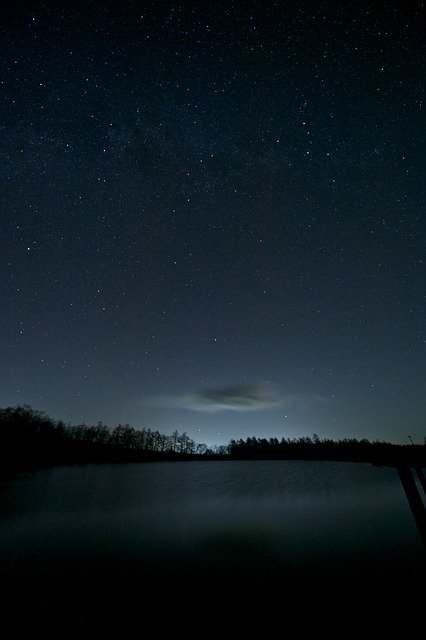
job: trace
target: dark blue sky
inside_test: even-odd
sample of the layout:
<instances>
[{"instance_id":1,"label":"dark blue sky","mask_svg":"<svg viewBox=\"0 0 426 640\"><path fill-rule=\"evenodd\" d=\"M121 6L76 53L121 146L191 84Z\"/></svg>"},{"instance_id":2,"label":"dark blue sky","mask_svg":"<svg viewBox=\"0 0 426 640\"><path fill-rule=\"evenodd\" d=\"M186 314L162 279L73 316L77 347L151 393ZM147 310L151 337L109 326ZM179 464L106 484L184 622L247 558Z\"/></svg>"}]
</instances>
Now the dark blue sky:
<instances>
[{"instance_id":1,"label":"dark blue sky","mask_svg":"<svg viewBox=\"0 0 426 640\"><path fill-rule=\"evenodd\" d=\"M27 403L65 421L150 426L161 431L185 430L199 442L224 443L232 437L317 435L408 441L423 441L426 400L425 308L422 93L424 76L420 2L236 2L24 2L2 9L0 39L1 61L0 123L1 223L0 406Z\"/></svg>"}]
</instances>

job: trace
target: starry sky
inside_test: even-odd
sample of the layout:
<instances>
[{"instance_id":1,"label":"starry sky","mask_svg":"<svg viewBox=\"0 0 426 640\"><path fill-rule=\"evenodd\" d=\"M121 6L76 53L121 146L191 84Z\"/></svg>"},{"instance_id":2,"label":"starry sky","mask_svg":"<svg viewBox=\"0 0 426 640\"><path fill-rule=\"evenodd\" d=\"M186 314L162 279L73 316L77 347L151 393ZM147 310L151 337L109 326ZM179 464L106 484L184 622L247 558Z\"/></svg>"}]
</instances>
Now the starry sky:
<instances>
[{"instance_id":1,"label":"starry sky","mask_svg":"<svg viewBox=\"0 0 426 640\"><path fill-rule=\"evenodd\" d=\"M70 423L103 421L112 426L125 422L166 432L185 431L198 442L222 444L239 437L303 436L377 438L397 442L424 441L426 399L425 306L422 107L423 45L421 2L223 1L24 2L3 4L0 20L1 81L0 102L0 298L0 407L25 403Z\"/></svg>"}]
</instances>

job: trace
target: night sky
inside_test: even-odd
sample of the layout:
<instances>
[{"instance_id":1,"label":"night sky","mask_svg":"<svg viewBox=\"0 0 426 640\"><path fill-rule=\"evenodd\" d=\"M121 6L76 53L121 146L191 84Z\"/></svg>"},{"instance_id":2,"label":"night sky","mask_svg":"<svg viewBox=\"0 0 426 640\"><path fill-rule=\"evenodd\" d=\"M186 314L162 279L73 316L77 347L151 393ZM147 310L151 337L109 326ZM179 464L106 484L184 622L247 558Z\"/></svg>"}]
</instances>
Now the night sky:
<instances>
[{"instance_id":1,"label":"night sky","mask_svg":"<svg viewBox=\"0 0 426 640\"><path fill-rule=\"evenodd\" d=\"M421 2L179 2L160 1L94 2L19 2L2 4L0 23L1 77L0 106L0 269L0 407L25 403L65 421L149 427L168 433L178 428L200 442L222 444L239 437L301 436L377 438L398 442L422 442L425 435L426 375L423 173L422 83L424 55Z\"/></svg>"}]
</instances>

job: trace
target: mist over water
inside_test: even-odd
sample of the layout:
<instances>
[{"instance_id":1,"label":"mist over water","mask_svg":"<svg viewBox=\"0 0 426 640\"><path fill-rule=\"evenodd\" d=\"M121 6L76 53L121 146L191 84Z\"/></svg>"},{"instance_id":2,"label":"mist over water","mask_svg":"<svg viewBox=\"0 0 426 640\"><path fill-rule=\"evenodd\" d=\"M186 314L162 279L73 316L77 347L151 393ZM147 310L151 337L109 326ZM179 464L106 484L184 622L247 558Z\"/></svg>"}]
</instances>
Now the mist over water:
<instances>
[{"instance_id":1,"label":"mist over water","mask_svg":"<svg viewBox=\"0 0 426 640\"><path fill-rule=\"evenodd\" d=\"M413 519L395 470L363 464L290 461L213 461L102 465L55 468L20 474L1 483L2 517L0 523L1 573L11 588L27 594L36 607L49 607L53 598L70 590L82 600L90 594L105 591L133 597L142 587L166 590L175 586L250 584L257 587L279 584L284 587L318 584L337 584L362 579L366 584L401 575L410 580L416 580L421 573L423 551Z\"/></svg>"}]
</instances>

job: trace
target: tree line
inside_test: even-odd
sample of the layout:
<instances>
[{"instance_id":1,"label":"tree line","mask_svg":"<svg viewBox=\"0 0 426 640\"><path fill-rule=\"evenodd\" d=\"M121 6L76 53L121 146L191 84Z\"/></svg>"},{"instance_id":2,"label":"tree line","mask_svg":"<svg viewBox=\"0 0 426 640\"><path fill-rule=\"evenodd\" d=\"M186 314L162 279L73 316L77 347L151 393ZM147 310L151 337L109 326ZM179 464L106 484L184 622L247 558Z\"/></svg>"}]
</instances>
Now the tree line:
<instances>
[{"instance_id":1,"label":"tree line","mask_svg":"<svg viewBox=\"0 0 426 640\"><path fill-rule=\"evenodd\" d=\"M316 433L312 437L308 436L297 438L265 438L249 437L245 439L231 440L228 446L228 455L234 459L293 459L316 460L342 460L358 462L370 462L395 466L399 464L424 464L426 460L426 441L422 444L415 444L397 445L386 441L351 438L334 440L327 438L321 439Z\"/></svg>"},{"instance_id":2,"label":"tree line","mask_svg":"<svg viewBox=\"0 0 426 640\"><path fill-rule=\"evenodd\" d=\"M128 424L120 424L112 429L100 421L95 425L78 424L73 425L51 419L46 413L32 409L29 405L14 407L0 408L0 462L3 467L14 466L35 466L97 462L123 462L151 460L238 459L286 459L366 461L380 464L406 462L424 465L426 460L426 442L421 445L396 445L384 441L350 438L336 440L320 438L315 434L298 438L268 438L249 437L237 440L233 439L225 446L209 447L205 444L195 442L186 432L180 433L176 430L170 435L148 428L135 429Z\"/></svg>"},{"instance_id":3,"label":"tree line","mask_svg":"<svg viewBox=\"0 0 426 640\"><path fill-rule=\"evenodd\" d=\"M390 442L376 440L372 442L367 439L347 438L335 440L326 438L322 439L316 434L312 436L304 436L297 438L287 438L283 437L279 439L275 437L267 439L265 438L249 437L237 440L231 439L229 446L230 453L262 449L277 450L311 447L323 447L356 448L366 446L387 445L391 446Z\"/></svg>"},{"instance_id":4,"label":"tree line","mask_svg":"<svg viewBox=\"0 0 426 640\"><path fill-rule=\"evenodd\" d=\"M146 459L182 459L207 455L215 456L224 454L224 449L219 447L209 448L206 444L196 443L186 432L180 433L176 430L171 434L164 434L149 428L136 429L127 424L120 424L113 429L101 422L94 425L80 424L76 425L66 424L61 420L55 421L43 412L32 409L29 405L0 409L0 455L3 465L30 464L54 464L86 462L127 461L136 461Z\"/></svg>"}]
</instances>

